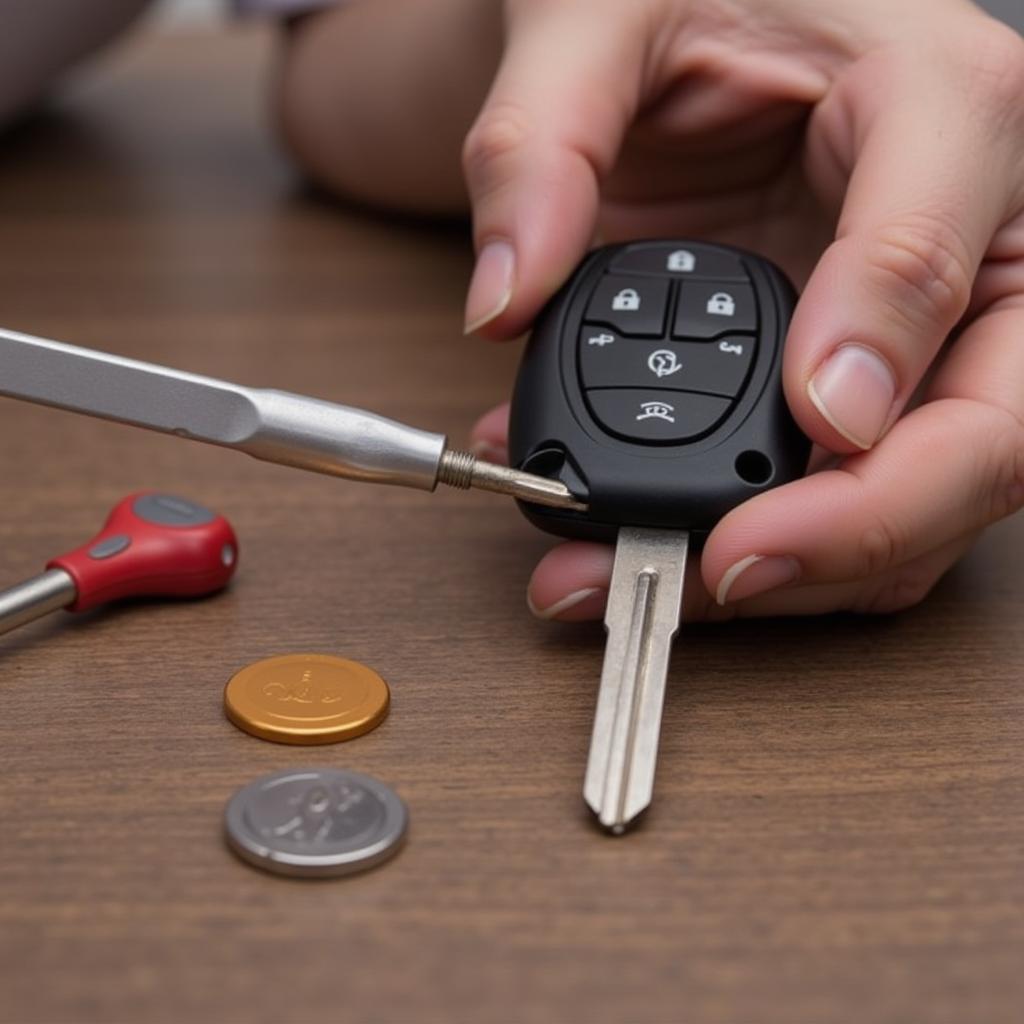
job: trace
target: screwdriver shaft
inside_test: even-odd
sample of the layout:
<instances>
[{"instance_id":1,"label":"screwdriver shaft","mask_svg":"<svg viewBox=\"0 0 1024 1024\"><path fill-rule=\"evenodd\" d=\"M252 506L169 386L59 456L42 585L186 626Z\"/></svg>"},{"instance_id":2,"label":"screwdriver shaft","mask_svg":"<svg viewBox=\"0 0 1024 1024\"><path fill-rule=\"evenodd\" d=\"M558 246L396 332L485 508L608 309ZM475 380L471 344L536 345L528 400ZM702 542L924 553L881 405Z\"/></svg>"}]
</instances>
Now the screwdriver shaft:
<instances>
[{"instance_id":1,"label":"screwdriver shaft","mask_svg":"<svg viewBox=\"0 0 1024 1024\"><path fill-rule=\"evenodd\" d=\"M218 380L13 332L0 331L0 394L244 451L258 459L363 481L378 481L431 490L435 485L437 466L446 443L444 436L413 429L364 411L274 390L248 388Z\"/></svg>"},{"instance_id":2,"label":"screwdriver shaft","mask_svg":"<svg viewBox=\"0 0 1024 1024\"><path fill-rule=\"evenodd\" d=\"M465 453L449 452L445 435L420 430L366 411L277 390L250 388L219 380L0 329L0 394L245 452L259 459L359 481L393 484L433 491L440 482L489 489L551 506L577 510L583 507L562 483L501 467L489 467Z\"/></svg>"},{"instance_id":3,"label":"screwdriver shaft","mask_svg":"<svg viewBox=\"0 0 1024 1024\"><path fill-rule=\"evenodd\" d=\"M70 575L59 569L51 569L23 583L0 592L0 635L73 603L77 596L76 587Z\"/></svg>"},{"instance_id":4,"label":"screwdriver shaft","mask_svg":"<svg viewBox=\"0 0 1024 1024\"><path fill-rule=\"evenodd\" d=\"M608 636L583 794L602 826L619 835L651 802L667 673L672 641L679 625L688 541L686 532L623 527L619 533L605 619Z\"/></svg>"}]
</instances>

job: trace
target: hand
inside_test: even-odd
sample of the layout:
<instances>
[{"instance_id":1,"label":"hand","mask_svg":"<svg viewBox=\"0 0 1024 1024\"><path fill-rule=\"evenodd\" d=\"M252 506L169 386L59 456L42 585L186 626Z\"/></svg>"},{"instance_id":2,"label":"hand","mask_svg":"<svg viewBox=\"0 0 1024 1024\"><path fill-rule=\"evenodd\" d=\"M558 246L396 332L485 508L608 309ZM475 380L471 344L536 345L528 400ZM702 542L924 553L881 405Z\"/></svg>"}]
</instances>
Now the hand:
<instances>
[{"instance_id":1,"label":"hand","mask_svg":"<svg viewBox=\"0 0 1024 1024\"><path fill-rule=\"evenodd\" d=\"M595 239L683 236L735 243L769 256L805 287L787 341L784 375L787 398L798 423L820 448L839 457L804 479L758 496L727 515L709 537L699 566L703 587L688 587L690 617L896 610L919 601L983 528L1024 503L1024 40L959 0L833 2L789 0L506 0L507 38L502 64L463 150L479 259L467 302L467 328L497 339L521 333ZM610 575L611 551L599 545L573 542L557 547L536 568L528 596L538 614L571 620L600 616ZM508 410L496 410L479 421L475 441L501 455Z\"/></svg>"}]
</instances>

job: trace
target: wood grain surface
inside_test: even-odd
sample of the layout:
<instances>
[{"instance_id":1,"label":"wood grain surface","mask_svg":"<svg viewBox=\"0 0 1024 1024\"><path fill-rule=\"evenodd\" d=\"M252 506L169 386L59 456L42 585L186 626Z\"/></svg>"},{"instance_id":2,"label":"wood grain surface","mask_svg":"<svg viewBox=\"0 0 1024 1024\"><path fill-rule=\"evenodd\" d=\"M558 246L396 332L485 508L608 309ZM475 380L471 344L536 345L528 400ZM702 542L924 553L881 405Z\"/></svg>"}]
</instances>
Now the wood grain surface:
<instances>
[{"instance_id":1,"label":"wood grain surface","mask_svg":"<svg viewBox=\"0 0 1024 1024\"><path fill-rule=\"evenodd\" d=\"M1024 1004L1024 630L1024 522L994 528L923 606L897 617L758 622L686 629L671 674L655 807L639 832L611 841L589 827L579 793L602 652L601 627L540 624L527 613L523 593L532 565L549 543L499 497L362 487L259 463L234 454L0 399L0 586L34 575L49 557L86 539L116 498L145 486L177 491L225 511L242 537L242 571L229 593L199 604L153 602L40 622L0 640L0 1018L7 1022L349 1021L354 1022L779 1022L1019 1022ZM305 196L262 120L259 97L274 41L252 29L230 37L135 38L74 86L48 113L0 141L0 324L233 380L351 402L464 440L475 415L508 394L518 350L462 339L459 312L471 259L463 230L391 222ZM393 863L360 877L315 883L269 877L238 862L221 842L221 811L233 790L262 773L300 765L334 765L370 773L395 786L412 811L410 844ZM377 731L338 747L299 749L262 742L231 727L221 711L222 686L241 665L271 654L305 650L339 654L372 664L392 685L393 711Z\"/></svg>"}]
</instances>

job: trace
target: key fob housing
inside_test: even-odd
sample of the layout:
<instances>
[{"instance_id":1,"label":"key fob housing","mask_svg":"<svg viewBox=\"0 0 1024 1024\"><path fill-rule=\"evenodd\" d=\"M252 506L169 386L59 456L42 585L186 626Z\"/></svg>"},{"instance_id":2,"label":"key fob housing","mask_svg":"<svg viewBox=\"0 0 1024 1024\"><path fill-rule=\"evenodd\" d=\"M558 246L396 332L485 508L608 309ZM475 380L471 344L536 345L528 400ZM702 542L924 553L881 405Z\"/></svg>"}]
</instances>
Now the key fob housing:
<instances>
[{"instance_id":1,"label":"key fob housing","mask_svg":"<svg viewBox=\"0 0 1024 1024\"><path fill-rule=\"evenodd\" d=\"M811 446L788 411L781 383L782 349L797 295L785 275L768 260L735 248L683 240L660 240L608 246L592 252L539 316L522 359L512 399L509 440L510 463L517 468L561 481L590 506L585 514L519 503L525 515L541 529L563 536L611 541L622 525L675 528L705 535L730 509L758 493L804 474Z\"/></svg>"}]
</instances>

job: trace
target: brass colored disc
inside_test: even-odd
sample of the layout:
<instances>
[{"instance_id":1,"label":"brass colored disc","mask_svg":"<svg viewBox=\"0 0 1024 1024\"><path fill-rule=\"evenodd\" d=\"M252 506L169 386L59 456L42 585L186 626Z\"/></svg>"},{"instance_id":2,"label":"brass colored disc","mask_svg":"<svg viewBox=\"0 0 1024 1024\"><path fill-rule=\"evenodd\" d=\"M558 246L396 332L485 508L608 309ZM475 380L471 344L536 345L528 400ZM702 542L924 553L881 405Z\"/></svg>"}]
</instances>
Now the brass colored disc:
<instances>
[{"instance_id":1,"label":"brass colored disc","mask_svg":"<svg viewBox=\"0 0 1024 1024\"><path fill-rule=\"evenodd\" d=\"M320 654L295 654L269 658L249 665L234 675L225 687L224 700L227 717L243 731L274 742L305 745L339 742L369 732L386 717L390 700L389 688L382 678L371 669L355 661Z\"/></svg>"}]
</instances>

